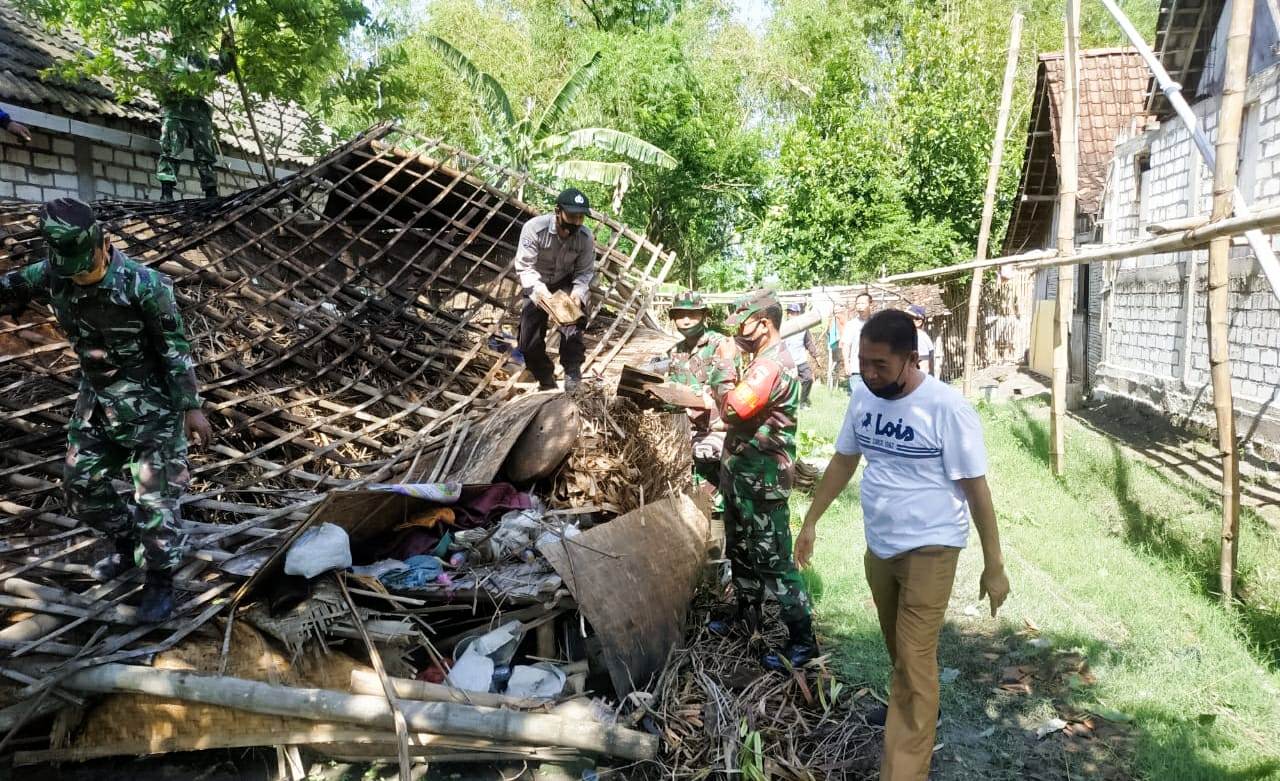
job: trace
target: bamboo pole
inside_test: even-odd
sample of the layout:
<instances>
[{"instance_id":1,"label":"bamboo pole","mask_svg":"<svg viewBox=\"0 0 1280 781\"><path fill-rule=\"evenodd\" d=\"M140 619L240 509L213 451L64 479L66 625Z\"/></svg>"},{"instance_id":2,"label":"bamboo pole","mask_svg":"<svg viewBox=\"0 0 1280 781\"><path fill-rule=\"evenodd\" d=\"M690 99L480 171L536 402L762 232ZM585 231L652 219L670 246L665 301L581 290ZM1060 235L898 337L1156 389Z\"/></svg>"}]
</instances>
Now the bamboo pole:
<instances>
[{"instance_id":1,"label":"bamboo pole","mask_svg":"<svg viewBox=\"0 0 1280 781\"><path fill-rule=\"evenodd\" d=\"M386 698L321 689L289 687L225 676L204 676L185 671L159 669L119 664L105 664L72 674L60 684L74 690L105 693L130 692L223 706L250 712L303 718L317 721L355 723L372 728L391 730L395 724ZM653 759L657 753L657 737L626 728L544 714L535 714L441 702L400 702L408 727L415 732L485 738L501 743L565 747L636 760Z\"/></svg>"},{"instance_id":2,"label":"bamboo pole","mask_svg":"<svg viewBox=\"0 0 1280 781\"><path fill-rule=\"evenodd\" d=\"M1015 13L1011 24L1010 37L998 116L995 131L976 251L976 259L986 260L999 180L1018 58L1023 19L1022 13ZM964 394L972 397L976 355L977 321L979 315L981 291L984 274L982 268L974 271L969 294L964 360Z\"/></svg>"},{"instance_id":3,"label":"bamboo pole","mask_svg":"<svg viewBox=\"0 0 1280 781\"><path fill-rule=\"evenodd\" d=\"M1222 542L1220 562L1220 590L1224 606L1230 607L1234 594L1235 570L1238 556L1239 506L1240 493L1229 354L1229 274L1231 242L1229 238L1219 238L1210 243L1208 265L1208 308L1209 356L1222 471ZM1237 174L1239 141L1245 94L1254 0L1234 0L1227 36L1225 73L1219 116L1214 181L1212 221L1222 221L1231 215Z\"/></svg>"},{"instance_id":4,"label":"bamboo pole","mask_svg":"<svg viewBox=\"0 0 1280 781\"><path fill-rule=\"evenodd\" d=\"M1066 9L1063 92L1060 110L1059 176L1057 248L1060 257L1073 255L1076 211L1078 167L1078 98L1079 76L1078 38L1079 30L1079 0L1067 0ZM1065 433L1064 429L1067 387L1069 380L1069 348L1075 274L1074 265L1064 265L1058 269L1057 291L1054 322L1054 339L1052 376L1050 457L1053 472L1057 477L1064 474Z\"/></svg>"}]
</instances>

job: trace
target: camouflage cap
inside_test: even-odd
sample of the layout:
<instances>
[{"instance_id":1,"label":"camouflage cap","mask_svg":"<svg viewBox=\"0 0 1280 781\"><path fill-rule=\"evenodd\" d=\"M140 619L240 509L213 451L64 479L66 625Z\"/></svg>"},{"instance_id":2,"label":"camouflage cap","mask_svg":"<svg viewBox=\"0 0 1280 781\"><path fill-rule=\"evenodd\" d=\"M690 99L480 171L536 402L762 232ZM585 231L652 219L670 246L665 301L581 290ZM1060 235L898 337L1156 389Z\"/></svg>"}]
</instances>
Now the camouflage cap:
<instances>
[{"instance_id":1,"label":"camouflage cap","mask_svg":"<svg viewBox=\"0 0 1280 781\"><path fill-rule=\"evenodd\" d=\"M690 290L686 290L675 295L669 310L704 311L709 308L700 293Z\"/></svg>"},{"instance_id":2,"label":"camouflage cap","mask_svg":"<svg viewBox=\"0 0 1280 781\"><path fill-rule=\"evenodd\" d=\"M736 330L752 316L769 308L778 306L779 302L774 290L766 288L754 291L743 296L736 301L727 322L730 329Z\"/></svg>"},{"instance_id":3,"label":"camouflage cap","mask_svg":"<svg viewBox=\"0 0 1280 781\"><path fill-rule=\"evenodd\" d=\"M57 276L71 277L93 268L93 254L95 242L101 240L101 231L98 227L92 207L86 203L74 198L64 197L51 200L42 205L39 211L40 230L48 246L50 267Z\"/></svg>"}]
</instances>

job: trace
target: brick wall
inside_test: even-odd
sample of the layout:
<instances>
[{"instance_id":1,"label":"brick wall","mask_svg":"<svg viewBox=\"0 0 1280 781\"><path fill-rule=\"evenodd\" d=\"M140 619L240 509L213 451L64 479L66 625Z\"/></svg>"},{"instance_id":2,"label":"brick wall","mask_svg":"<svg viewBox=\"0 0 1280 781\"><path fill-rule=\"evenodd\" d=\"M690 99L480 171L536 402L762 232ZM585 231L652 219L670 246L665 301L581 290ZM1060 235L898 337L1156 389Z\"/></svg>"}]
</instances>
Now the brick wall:
<instances>
[{"instance_id":1,"label":"brick wall","mask_svg":"<svg viewBox=\"0 0 1280 781\"><path fill-rule=\"evenodd\" d=\"M24 145L6 133L0 137L0 198L37 202L63 196L73 196L88 200L102 199L159 200L161 186L155 177L159 146L154 140L120 132L103 134L117 138L120 143L90 139L65 133L32 128L32 141ZM227 194L256 186L261 183L250 173L250 166L241 156L226 154L226 149L216 165L220 194ZM203 197L196 172L191 166L189 149L179 169L178 197Z\"/></svg>"},{"instance_id":2,"label":"brick wall","mask_svg":"<svg viewBox=\"0 0 1280 781\"><path fill-rule=\"evenodd\" d=\"M1206 296L1207 250L1146 256L1119 262L1103 273L1101 301L1090 309L1091 325L1098 325L1099 350L1090 349L1091 373L1100 389L1137 398L1173 415L1207 421L1212 415L1206 332ZM1105 216L1107 242L1132 241L1148 237L1151 223L1210 213L1212 194L1212 172L1202 164L1187 130L1173 117L1154 130L1119 144ZM1260 437L1280 442L1280 413L1272 407L1280 392L1280 304L1247 246L1233 246L1230 283L1231 319L1229 338L1235 399L1244 430L1258 417ZM1248 117L1241 180L1247 187L1246 198L1256 207L1280 204L1280 67L1253 76L1246 98ZM1192 107L1213 142L1219 102L1215 97ZM1149 154L1150 172L1140 183L1137 160Z\"/></svg>"}]
</instances>

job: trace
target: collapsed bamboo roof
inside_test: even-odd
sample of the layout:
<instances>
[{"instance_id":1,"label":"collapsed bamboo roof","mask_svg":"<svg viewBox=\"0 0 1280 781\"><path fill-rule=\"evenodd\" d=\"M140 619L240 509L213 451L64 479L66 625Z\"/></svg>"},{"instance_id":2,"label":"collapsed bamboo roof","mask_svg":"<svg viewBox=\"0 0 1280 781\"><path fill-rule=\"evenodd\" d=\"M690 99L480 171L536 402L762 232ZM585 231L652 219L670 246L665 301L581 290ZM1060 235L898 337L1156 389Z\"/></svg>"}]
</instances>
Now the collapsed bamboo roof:
<instances>
[{"instance_id":1,"label":"collapsed bamboo roof","mask_svg":"<svg viewBox=\"0 0 1280 781\"><path fill-rule=\"evenodd\" d=\"M19 641L0 639L0 659L28 651L76 656L63 673L91 664L141 656L171 645L216 614L232 581L223 569L250 571L327 490L374 483L425 480L444 474L468 426L517 392L518 367L508 361L521 303L512 260L522 224L537 211L511 195L521 187L543 194L524 178L455 148L384 126L374 128L288 180L225 199L157 204L101 201L96 207L115 245L139 261L171 274L198 364L201 391L216 435L212 447L191 450L192 484L182 503L183 522L193 539L193 556L177 577L182 597L177 617L161 628L138 627L130 611L116 608L140 587L140 573L101 586L92 583L88 565L102 550L94 535L65 514L59 482L66 450L65 426L77 392L78 363L46 309L0 323L0 521L6 536L0 555L1 606L56 616L62 624ZM613 360L645 323L651 298L674 256L606 216L593 213L599 269L589 316L587 369L599 369ZM0 271L41 258L34 204L0 207ZM9 587L18 575L58 586L66 598L18 598ZM19 699L48 688L53 677L26 683Z\"/></svg>"}]
</instances>

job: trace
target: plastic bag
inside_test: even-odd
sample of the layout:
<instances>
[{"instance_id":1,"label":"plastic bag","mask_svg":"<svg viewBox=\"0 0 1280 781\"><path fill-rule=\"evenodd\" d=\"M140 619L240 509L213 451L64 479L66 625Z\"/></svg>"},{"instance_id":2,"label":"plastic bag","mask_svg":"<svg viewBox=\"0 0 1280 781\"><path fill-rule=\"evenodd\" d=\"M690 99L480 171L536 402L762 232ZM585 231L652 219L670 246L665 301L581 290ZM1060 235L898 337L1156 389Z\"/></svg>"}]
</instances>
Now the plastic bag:
<instances>
[{"instance_id":1,"label":"plastic bag","mask_svg":"<svg viewBox=\"0 0 1280 781\"><path fill-rule=\"evenodd\" d=\"M338 526L328 522L318 527L313 527L304 532L292 545L286 555L284 569L286 574L304 577L310 579L329 571L339 569L345 570L351 566L352 560L349 538L346 531Z\"/></svg>"}]
</instances>

